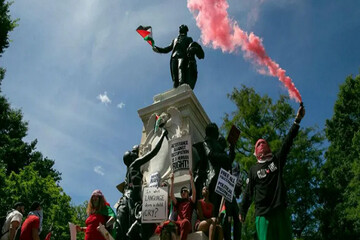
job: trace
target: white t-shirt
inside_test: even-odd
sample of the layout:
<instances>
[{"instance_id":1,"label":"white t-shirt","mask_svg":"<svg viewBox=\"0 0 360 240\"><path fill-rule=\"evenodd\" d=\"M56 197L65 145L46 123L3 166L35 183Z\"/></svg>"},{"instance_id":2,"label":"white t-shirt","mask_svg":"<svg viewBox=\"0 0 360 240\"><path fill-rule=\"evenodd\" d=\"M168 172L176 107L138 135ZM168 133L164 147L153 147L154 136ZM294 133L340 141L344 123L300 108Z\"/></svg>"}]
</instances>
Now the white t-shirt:
<instances>
[{"instance_id":1,"label":"white t-shirt","mask_svg":"<svg viewBox=\"0 0 360 240\"><path fill-rule=\"evenodd\" d=\"M16 210L14 210L8 214L5 221L3 226L2 229L1 233L8 231L7 233L2 236L0 240L8 240L9 235L9 231L10 225L11 223L16 221L19 222L19 228L21 223L23 215L18 211Z\"/></svg>"}]
</instances>

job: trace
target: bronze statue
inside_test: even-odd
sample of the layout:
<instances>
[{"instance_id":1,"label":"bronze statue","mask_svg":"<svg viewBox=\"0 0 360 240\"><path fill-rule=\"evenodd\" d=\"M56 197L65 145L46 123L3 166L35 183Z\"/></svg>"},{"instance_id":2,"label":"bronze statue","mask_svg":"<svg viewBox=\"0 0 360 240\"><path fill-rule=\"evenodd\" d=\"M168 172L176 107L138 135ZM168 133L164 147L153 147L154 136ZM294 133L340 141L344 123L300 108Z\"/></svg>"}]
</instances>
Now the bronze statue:
<instances>
[{"instance_id":1,"label":"bronze statue","mask_svg":"<svg viewBox=\"0 0 360 240\"><path fill-rule=\"evenodd\" d=\"M194 42L192 38L187 36L188 28L186 25L181 25L179 28L179 33L178 37L173 40L170 45L164 48L158 47L153 44L153 50L158 53L168 53L172 51L170 62L170 67L171 75L173 82L173 87L176 88L180 85L184 84L188 84L193 90L197 80L197 68L195 56L200 59L204 59L204 52L202 48L198 43Z\"/></svg>"},{"instance_id":2,"label":"bronze statue","mask_svg":"<svg viewBox=\"0 0 360 240\"><path fill-rule=\"evenodd\" d=\"M215 193L215 189L220 170L222 168L227 171L231 172L233 167L232 167L235 156L235 146L230 143L229 154L225 151L228 144L224 137L219 136L219 131L217 126L214 122L207 125L205 130L206 134L205 141L201 144L196 144L195 147L200 156L200 160L197 169L195 169L197 174L196 179L196 187L199 188L205 185L209 187L209 199L214 204L214 208L213 212L214 216L218 216L220 206L222 197L219 194ZM234 225L233 231L234 239L240 239L241 224L238 218L239 211L235 196L234 196L231 202L225 201L226 209L226 219L222 226L225 240L231 239L231 224L228 220L229 215L233 217Z\"/></svg>"},{"instance_id":3,"label":"bronze statue","mask_svg":"<svg viewBox=\"0 0 360 240\"><path fill-rule=\"evenodd\" d=\"M124 193L119 202L117 209L117 219L118 223L117 240L128 239L146 239L150 237L152 233L148 236L144 236L140 237L139 235L142 234L144 229L139 229L140 227L137 223L139 218L138 214L140 210L142 199L141 201L142 180L143 176L140 169L142 165L143 165L155 157L160 150L165 136L166 138L168 133L164 128L161 138L154 148L148 153L141 157L138 157L138 146L134 146L133 150L125 152L123 159L126 166L127 166L127 170L125 182ZM144 231L148 234L152 231ZM142 228L148 226L141 226Z\"/></svg>"},{"instance_id":4,"label":"bronze statue","mask_svg":"<svg viewBox=\"0 0 360 240\"><path fill-rule=\"evenodd\" d=\"M206 130L206 135L205 140L203 144L207 161L208 161L207 180L206 185L208 185L210 194L209 196L210 200L214 205L214 213L217 217L220 204L221 200L221 196L215 193L215 189L220 170L222 168L227 171L230 171L232 167L232 163L235 157L234 145L230 145L230 150L228 155L225 151L224 140L221 136L219 139L219 131L217 126L214 122L207 125Z\"/></svg>"}]
</instances>

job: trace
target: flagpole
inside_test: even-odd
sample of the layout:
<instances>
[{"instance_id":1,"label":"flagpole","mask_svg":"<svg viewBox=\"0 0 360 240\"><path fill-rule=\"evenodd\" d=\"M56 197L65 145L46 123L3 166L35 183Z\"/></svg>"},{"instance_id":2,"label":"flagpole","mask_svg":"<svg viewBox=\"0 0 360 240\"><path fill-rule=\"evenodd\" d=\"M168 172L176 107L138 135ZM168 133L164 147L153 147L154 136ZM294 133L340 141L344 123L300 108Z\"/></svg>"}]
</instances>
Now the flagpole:
<instances>
[{"instance_id":1,"label":"flagpole","mask_svg":"<svg viewBox=\"0 0 360 240\"><path fill-rule=\"evenodd\" d=\"M221 214L221 210L223 206L225 199L222 195L222 197L221 202L218 214L217 218L218 217L219 218Z\"/></svg>"}]
</instances>

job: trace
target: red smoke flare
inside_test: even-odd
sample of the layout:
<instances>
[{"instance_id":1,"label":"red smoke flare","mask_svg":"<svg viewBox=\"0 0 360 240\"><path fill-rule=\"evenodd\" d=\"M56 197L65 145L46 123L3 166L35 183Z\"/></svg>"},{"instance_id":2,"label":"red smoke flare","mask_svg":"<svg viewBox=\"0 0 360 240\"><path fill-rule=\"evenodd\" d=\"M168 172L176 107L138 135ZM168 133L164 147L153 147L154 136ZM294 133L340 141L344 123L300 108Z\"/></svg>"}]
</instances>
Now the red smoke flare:
<instances>
[{"instance_id":1,"label":"red smoke flare","mask_svg":"<svg viewBox=\"0 0 360 240\"><path fill-rule=\"evenodd\" d=\"M260 38L253 33L244 32L238 25L236 21L231 21L228 16L227 9L229 6L226 0L188 0L187 6L194 15L198 26L201 30L201 36L202 40L205 45L211 46L215 49L219 48L224 52L234 52L239 47L241 47L245 57L252 60L261 68L257 71L262 74L269 74L278 78L288 90L289 96L298 102L302 102L301 96L294 84L289 76L286 76L286 71L278 66L279 65L268 56Z\"/></svg>"}]
</instances>

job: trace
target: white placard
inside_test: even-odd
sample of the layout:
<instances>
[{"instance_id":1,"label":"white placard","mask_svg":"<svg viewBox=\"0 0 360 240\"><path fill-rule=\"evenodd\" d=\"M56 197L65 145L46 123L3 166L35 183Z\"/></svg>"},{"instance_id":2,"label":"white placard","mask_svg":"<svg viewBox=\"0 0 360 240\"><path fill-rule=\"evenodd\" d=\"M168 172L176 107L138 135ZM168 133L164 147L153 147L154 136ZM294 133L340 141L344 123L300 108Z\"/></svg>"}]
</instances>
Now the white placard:
<instances>
[{"instance_id":1,"label":"white placard","mask_svg":"<svg viewBox=\"0 0 360 240\"><path fill-rule=\"evenodd\" d=\"M161 180L160 173L158 172L156 172L150 175L150 180L149 187L159 187L160 185L160 178Z\"/></svg>"},{"instance_id":2,"label":"white placard","mask_svg":"<svg viewBox=\"0 0 360 240\"><path fill-rule=\"evenodd\" d=\"M142 215L142 223L159 223L168 219L168 194L167 187L153 188L155 187L145 187L143 191Z\"/></svg>"},{"instance_id":3,"label":"white placard","mask_svg":"<svg viewBox=\"0 0 360 240\"><path fill-rule=\"evenodd\" d=\"M77 239L76 236L77 236L76 225L70 222L69 223L70 234L71 240L75 240Z\"/></svg>"},{"instance_id":4,"label":"white placard","mask_svg":"<svg viewBox=\"0 0 360 240\"><path fill-rule=\"evenodd\" d=\"M170 156L172 167L172 169L174 173L180 170L189 170L192 163L192 150L191 137L192 136L189 135L171 140L169 145L170 147Z\"/></svg>"},{"instance_id":5,"label":"white placard","mask_svg":"<svg viewBox=\"0 0 360 240\"><path fill-rule=\"evenodd\" d=\"M218 194L224 197L227 201L232 202L233 194L234 194L234 190L236 183L237 178L222 168L221 167L220 171L216 186L215 191Z\"/></svg>"}]
</instances>

